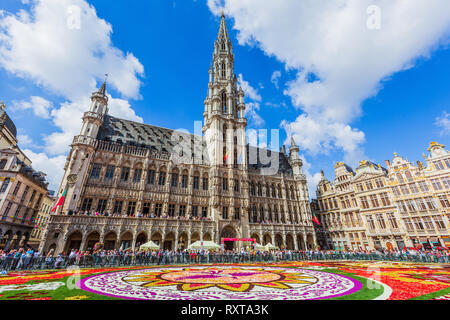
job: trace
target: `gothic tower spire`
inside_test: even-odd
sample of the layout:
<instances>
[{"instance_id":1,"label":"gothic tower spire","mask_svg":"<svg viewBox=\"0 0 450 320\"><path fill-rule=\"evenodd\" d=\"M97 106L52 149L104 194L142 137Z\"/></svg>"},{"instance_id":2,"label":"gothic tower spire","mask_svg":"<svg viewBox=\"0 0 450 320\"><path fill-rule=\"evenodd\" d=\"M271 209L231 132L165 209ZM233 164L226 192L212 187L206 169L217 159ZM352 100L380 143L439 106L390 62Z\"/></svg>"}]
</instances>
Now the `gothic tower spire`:
<instances>
[{"instance_id":1,"label":"gothic tower spire","mask_svg":"<svg viewBox=\"0 0 450 320\"><path fill-rule=\"evenodd\" d=\"M228 33L225 16L222 12L218 35L214 43L214 50L211 68L209 70L208 94L205 100L204 124L203 131L206 137L210 142L210 158L214 163L238 166L246 164L246 149L245 130L247 123L245 116L245 112L244 93L242 89L238 90L238 81L234 71L234 56L232 50L232 43Z\"/></svg>"}]
</instances>

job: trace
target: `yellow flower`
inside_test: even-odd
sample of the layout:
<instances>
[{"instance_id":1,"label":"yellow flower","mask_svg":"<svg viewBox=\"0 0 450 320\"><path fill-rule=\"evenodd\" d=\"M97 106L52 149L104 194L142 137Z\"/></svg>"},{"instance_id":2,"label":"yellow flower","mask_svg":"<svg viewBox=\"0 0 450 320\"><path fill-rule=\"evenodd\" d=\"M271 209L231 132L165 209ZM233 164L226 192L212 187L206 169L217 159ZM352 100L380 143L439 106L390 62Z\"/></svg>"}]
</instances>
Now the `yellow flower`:
<instances>
[{"instance_id":1,"label":"yellow flower","mask_svg":"<svg viewBox=\"0 0 450 320\"><path fill-rule=\"evenodd\" d=\"M88 296L84 295L85 296L78 296L66 297L65 300L83 300L88 299Z\"/></svg>"}]
</instances>

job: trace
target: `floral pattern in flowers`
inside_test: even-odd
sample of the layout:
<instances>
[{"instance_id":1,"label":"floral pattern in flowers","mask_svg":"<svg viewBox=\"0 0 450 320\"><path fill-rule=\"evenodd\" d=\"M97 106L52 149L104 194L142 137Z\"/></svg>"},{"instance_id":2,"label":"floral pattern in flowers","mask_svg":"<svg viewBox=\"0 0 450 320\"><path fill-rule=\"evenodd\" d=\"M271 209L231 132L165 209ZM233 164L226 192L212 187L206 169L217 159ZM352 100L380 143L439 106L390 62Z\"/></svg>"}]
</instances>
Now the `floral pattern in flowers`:
<instances>
[{"instance_id":1,"label":"floral pattern in flowers","mask_svg":"<svg viewBox=\"0 0 450 320\"><path fill-rule=\"evenodd\" d=\"M292 300L322 299L343 296L359 291L362 287L361 283L353 279L332 273L294 268L269 267L259 268L244 266L203 266L184 268L166 267L135 271L124 271L94 276L81 280L78 285L81 289L103 295L128 299L153 300L172 300L176 299L197 300L216 300L253 299L262 300L269 299Z\"/></svg>"},{"instance_id":2,"label":"floral pattern in flowers","mask_svg":"<svg viewBox=\"0 0 450 320\"><path fill-rule=\"evenodd\" d=\"M368 289L369 284L373 285L369 279L375 280L382 285L383 293L372 294L371 298L396 300L419 299L448 300L450 289L450 264L432 264L401 262L359 261L331 261L315 262L298 262L209 265L102 268L71 270L13 271L0 275L0 300L48 300L52 299L73 300L106 299L145 299L149 300L172 299L194 300L219 299L225 300L234 299L290 299L295 300L340 298L365 298L367 293L374 292Z\"/></svg>"}]
</instances>

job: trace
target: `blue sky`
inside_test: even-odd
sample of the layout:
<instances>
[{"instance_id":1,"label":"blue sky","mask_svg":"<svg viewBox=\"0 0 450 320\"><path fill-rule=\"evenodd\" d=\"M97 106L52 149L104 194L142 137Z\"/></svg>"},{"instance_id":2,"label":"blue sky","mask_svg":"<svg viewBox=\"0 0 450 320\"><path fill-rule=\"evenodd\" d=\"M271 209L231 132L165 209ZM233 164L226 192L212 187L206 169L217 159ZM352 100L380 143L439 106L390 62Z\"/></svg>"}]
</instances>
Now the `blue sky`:
<instances>
[{"instance_id":1,"label":"blue sky","mask_svg":"<svg viewBox=\"0 0 450 320\"><path fill-rule=\"evenodd\" d=\"M450 55L448 44L450 8L448 2L430 1L430 7L424 8L419 2L411 1L411 20L417 12L417 27L424 31L403 31L402 24L390 14L395 10L384 0L379 1L384 24L375 36L365 34L368 30L344 32L350 29L331 26L327 35L315 31L325 11L332 17L340 9L324 2L299 1L299 8L290 8L292 1L280 1L276 9L263 2L248 1L154 0L149 1L65 0L2 0L0 23L0 97L8 106L8 112L18 127L21 145L33 161L35 167L47 173L53 189L57 189L71 139L81 125L80 112L89 108L89 95L94 87L100 85L104 73L110 73L111 84L108 91L115 100L113 111L115 115L164 127L193 129L193 122L202 120L209 68L220 19L219 8L224 6L235 55L235 72L243 78L242 84L254 113L249 114L249 128L279 129L282 143L287 137L286 128L293 134L306 161L305 167L312 187L319 177L321 168L332 179L336 161L345 161L353 165L366 158L382 164L396 152L412 161L420 160L431 140L449 145ZM55 16L67 14L66 7L74 4L97 11L82 17L80 29L61 31L61 22ZM322 49L321 36L329 40L330 34L337 38L334 50ZM112 33L104 30L94 32L92 28L102 23L102 19L111 25ZM30 20L20 20L17 13L22 9L30 14ZM80 52L65 51L76 40ZM323 88L311 87L315 80L323 81ZM302 15L317 19L300 23ZM356 19L368 19L364 9ZM306 80L300 80L302 73L311 74ZM349 4L349 15L358 10ZM48 55L55 57L44 61L38 59ZM17 26L32 26L25 32ZM273 77L278 71L280 76L276 84ZM292 20L292 29L283 26ZM311 37L304 30L312 27ZM297 17L289 14L298 9ZM35 8L40 8L41 14L36 15ZM110 53L115 59L105 59ZM90 19L87 28L84 19ZM34 44L31 38L40 38Z\"/></svg>"}]
</instances>

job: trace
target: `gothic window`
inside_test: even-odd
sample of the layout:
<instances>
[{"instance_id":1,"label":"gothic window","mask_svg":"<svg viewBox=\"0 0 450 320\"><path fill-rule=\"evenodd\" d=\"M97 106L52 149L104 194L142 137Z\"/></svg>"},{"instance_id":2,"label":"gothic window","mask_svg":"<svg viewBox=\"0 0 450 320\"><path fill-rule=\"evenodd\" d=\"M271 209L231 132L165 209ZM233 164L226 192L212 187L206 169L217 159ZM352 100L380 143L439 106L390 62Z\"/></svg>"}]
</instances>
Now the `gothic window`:
<instances>
[{"instance_id":1,"label":"gothic window","mask_svg":"<svg viewBox=\"0 0 450 320\"><path fill-rule=\"evenodd\" d=\"M168 213L169 217L174 217L175 215L175 204L169 204L169 206Z\"/></svg>"},{"instance_id":2,"label":"gothic window","mask_svg":"<svg viewBox=\"0 0 450 320\"><path fill-rule=\"evenodd\" d=\"M262 194L262 187L261 183L258 183L257 188L257 192L258 196L260 196L261 198Z\"/></svg>"},{"instance_id":3,"label":"gothic window","mask_svg":"<svg viewBox=\"0 0 450 320\"><path fill-rule=\"evenodd\" d=\"M129 202L128 205L127 212L127 216L133 216L135 213L136 206L136 202L132 201L133 202Z\"/></svg>"},{"instance_id":4,"label":"gothic window","mask_svg":"<svg viewBox=\"0 0 450 320\"><path fill-rule=\"evenodd\" d=\"M140 182L142 174L142 169L135 169L134 173L133 182L137 183Z\"/></svg>"},{"instance_id":5,"label":"gothic window","mask_svg":"<svg viewBox=\"0 0 450 320\"><path fill-rule=\"evenodd\" d=\"M206 177L204 177L202 183L203 190L206 190L204 191L208 190L208 178Z\"/></svg>"},{"instance_id":6,"label":"gothic window","mask_svg":"<svg viewBox=\"0 0 450 320\"><path fill-rule=\"evenodd\" d=\"M257 210L256 206L253 206L252 209L252 221L253 223L257 223Z\"/></svg>"},{"instance_id":7,"label":"gothic window","mask_svg":"<svg viewBox=\"0 0 450 320\"><path fill-rule=\"evenodd\" d=\"M112 180L114 175L115 170L115 166L109 165L106 170L105 176L105 180Z\"/></svg>"},{"instance_id":8,"label":"gothic window","mask_svg":"<svg viewBox=\"0 0 450 320\"><path fill-rule=\"evenodd\" d=\"M121 177L121 181L124 182L128 181L130 170L130 168L128 167L124 167L122 168Z\"/></svg>"},{"instance_id":9,"label":"gothic window","mask_svg":"<svg viewBox=\"0 0 450 320\"><path fill-rule=\"evenodd\" d=\"M255 186L254 182L251 182L250 187L250 192L251 196L255 196L256 195L255 190Z\"/></svg>"},{"instance_id":10,"label":"gothic window","mask_svg":"<svg viewBox=\"0 0 450 320\"><path fill-rule=\"evenodd\" d=\"M122 211L123 201L115 201L113 212L114 213L120 214Z\"/></svg>"},{"instance_id":11,"label":"gothic window","mask_svg":"<svg viewBox=\"0 0 450 320\"><path fill-rule=\"evenodd\" d=\"M150 209L151 203L149 202L144 202L143 207L143 208L142 212L144 216L146 216L150 213Z\"/></svg>"},{"instance_id":12,"label":"gothic window","mask_svg":"<svg viewBox=\"0 0 450 320\"><path fill-rule=\"evenodd\" d=\"M160 203L157 203L155 206L155 214L157 217L161 217L162 213L162 206L164 206Z\"/></svg>"},{"instance_id":13,"label":"gothic window","mask_svg":"<svg viewBox=\"0 0 450 320\"><path fill-rule=\"evenodd\" d=\"M179 176L178 173L172 173L172 177L171 186L173 187L177 187L178 185L178 180Z\"/></svg>"},{"instance_id":14,"label":"gothic window","mask_svg":"<svg viewBox=\"0 0 450 320\"><path fill-rule=\"evenodd\" d=\"M148 173L147 180L147 184L153 185L154 184L155 176L155 171L153 170L149 170Z\"/></svg>"},{"instance_id":15,"label":"gothic window","mask_svg":"<svg viewBox=\"0 0 450 320\"><path fill-rule=\"evenodd\" d=\"M221 67L222 67L221 69L222 73L222 77L226 77L226 67L225 63L222 63Z\"/></svg>"},{"instance_id":16,"label":"gothic window","mask_svg":"<svg viewBox=\"0 0 450 320\"><path fill-rule=\"evenodd\" d=\"M228 178L223 178L223 185L222 187L224 191L228 191Z\"/></svg>"},{"instance_id":17,"label":"gothic window","mask_svg":"<svg viewBox=\"0 0 450 320\"><path fill-rule=\"evenodd\" d=\"M198 206L193 206L192 209L192 217L198 217Z\"/></svg>"},{"instance_id":18,"label":"gothic window","mask_svg":"<svg viewBox=\"0 0 450 320\"><path fill-rule=\"evenodd\" d=\"M234 181L234 191L237 193L241 192L239 191L240 189L239 185L239 181L240 180L236 179Z\"/></svg>"},{"instance_id":19,"label":"gothic window","mask_svg":"<svg viewBox=\"0 0 450 320\"><path fill-rule=\"evenodd\" d=\"M224 113L228 112L227 111L227 95L225 91L224 92L223 91L221 95L221 99L223 112Z\"/></svg>"},{"instance_id":20,"label":"gothic window","mask_svg":"<svg viewBox=\"0 0 450 320\"><path fill-rule=\"evenodd\" d=\"M235 208L234 216L234 220L240 220L240 208L238 207Z\"/></svg>"},{"instance_id":21,"label":"gothic window","mask_svg":"<svg viewBox=\"0 0 450 320\"><path fill-rule=\"evenodd\" d=\"M160 172L159 175L159 181L158 181L160 186L161 186L165 185L166 181L166 172Z\"/></svg>"},{"instance_id":22,"label":"gothic window","mask_svg":"<svg viewBox=\"0 0 450 320\"><path fill-rule=\"evenodd\" d=\"M187 188L188 186L188 176L187 174L183 174L182 177L182 188Z\"/></svg>"},{"instance_id":23,"label":"gothic window","mask_svg":"<svg viewBox=\"0 0 450 320\"><path fill-rule=\"evenodd\" d=\"M84 211L90 211L92 204L93 199L91 198L85 198L82 205L81 210Z\"/></svg>"},{"instance_id":24,"label":"gothic window","mask_svg":"<svg viewBox=\"0 0 450 320\"><path fill-rule=\"evenodd\" d=\"M179 208L179 215L180 217L184 217L186 214L186 205L180 205Z\"/></svg>"},{"instance_id":25,"label":"gothic window","mask_svg":"<svg viewBox=\"0 0 450 320\"><path fill-rule=\"evenodd\" d=\"M199 176L194 176L193 183L193 189L195 190L199 190Z\"/></svg>"},{"instance_id":26,"label":"gothic window","mask_svg":"<svg viewBox=\"0 0 450 320\"><path fill-rule=\"evenodd\" d=\"M104 212L106 208L107 202L107 200L105 199L99 199L98 201L97 208L97 212Z\"/></svg>"},{"instance_id":27,"label":"gothic window","mask_svg":"<svg viewBox=\"0 0 450 320\"><path fill-rule=\"evenodd\" d=\"M224 220L228 220L228 207L223 207L222 215L222 219Z\"/></svg>"}]
</instances>

